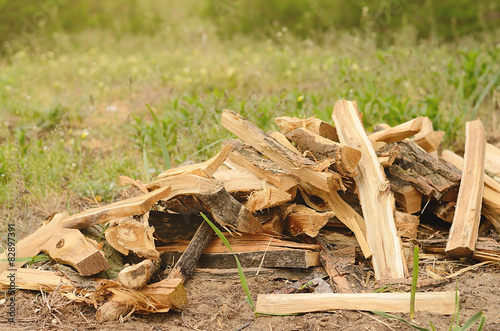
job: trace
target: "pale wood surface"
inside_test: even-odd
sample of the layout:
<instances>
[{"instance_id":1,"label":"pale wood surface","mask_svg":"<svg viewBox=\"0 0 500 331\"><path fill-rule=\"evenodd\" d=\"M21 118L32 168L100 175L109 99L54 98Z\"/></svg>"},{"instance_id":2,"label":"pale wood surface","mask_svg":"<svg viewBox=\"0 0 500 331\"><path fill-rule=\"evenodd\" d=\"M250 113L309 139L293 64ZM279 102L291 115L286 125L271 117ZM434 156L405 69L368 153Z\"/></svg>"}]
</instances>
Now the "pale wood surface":
<instances>
[{"instance_id":1,"label":"pale wood surface","mask_svg":"<svg viewBox=\"0 0 500 331\"><path fill-rule=\"evenodd\" d=\"M387 143L400 141L406 138L410 137L414 135L420 131L422 127L423 117L418 117L414 119L396 126L381 130L373 133L368 136L369 140L373 142L382 141ZM339 139L342 141L342 138ZM339 137L341 136L339 133Z\"/></svg>"},{"instance_id":2,"label":"pale wood surface","mask_svg":"<svg viewBox=\"0 0 500 331\"><path fill-rule=\"evenodd\" d=\"M275 123L279 126L282 133L286 135L289 132L302 127L307 129L315 133L332 141L338 142L338 136L335 127L329 123L323 121L317 118L312 117L303 119L301 119L294 117L283 116L275 118Z\"/></svg>"}]
</instances>

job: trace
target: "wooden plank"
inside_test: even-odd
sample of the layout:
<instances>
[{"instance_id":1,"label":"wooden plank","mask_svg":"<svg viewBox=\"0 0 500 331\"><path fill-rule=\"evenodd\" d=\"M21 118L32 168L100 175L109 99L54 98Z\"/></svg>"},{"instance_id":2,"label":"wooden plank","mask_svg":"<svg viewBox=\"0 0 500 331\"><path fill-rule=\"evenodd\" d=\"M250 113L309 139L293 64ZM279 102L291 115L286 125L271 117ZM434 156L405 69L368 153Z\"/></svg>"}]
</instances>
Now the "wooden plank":
<instances>
[{"instance_id":1,"label":"wooden plank","mask_svg":"<svg viewBox=\"0 0 500 331\"><path fill-rule=\"evenodd\" d=\"M257 299L256 312L264 314L296 314L312 312L329 311L341 309L349 310L380 311L390 313L408 313L410 309L410 293L394 293L308 293L286 294L259 294ZM451 291L449 292L428 292L416 293L415 300L415 312L423 312L436 313L450 315L454 313L455 307L455 292Z\"/></svg>"},{"instance_id":2,"label":"wooden plank","mask_svg":"<svg viewBox=\"0 0 500 331\"><path fill-rule=\"evenodd\" d=\"M403 278L407 276L407 271L400 239L395 226L394 219L393 195L390 191L390 186L380 165L374 150L359 119L358 114L352 102L346 101L340 101L335 104L332 117L336 126L341 143L362 151L361 159L358 165L359 174L355 177L366 226L366 238L372 252L372 260L376 279L389 278Z\"/></svg>"},{"instance_id":3,"label":"wooden plank","mask_svg":"<svg viewBox=\"0 0 500 331\"><path fill-rule=\"evenodd\" d=\"M275 123L279 126L282 133L286 135L288 133L298 128L305 128L315 133L332 141L338 142L338 136L335 127L329 123L323 121L317 118L312 117L304 119L301 119L294 117L283 116L275 118Z\"/></svg>"},{"instance_id":4,"label":"wooden plank","mask_svg":"<svg viewBox=\"0 0 500 331\"><path fill-rule=\"evenodd\" d=\"M381 130L368 135L368 139L373 142L382 141L388 143L393 142L397 142L410 137L421 131L423 119L421 116L414 119L396 126ZM337 126L337 123L334 124Z\"/></svg>"},{"instance_id":5,"label":"wooden plank","mask_svg":"<svg viewBox=\"0 0 500 331\"><path fill-rule=\"evenodd\" d=\"M157 190L154 190L147 194L113 203L106 206L96 208L92 208L77 214L73 215L65 220L62 225L66 228L81 229L97 224L107 222L112 219L143 214L149 211L152 206L159 200L167 197L171 193L171 189L168 185Z\"/></svg>"},{"instance_id":6,"label":"wooden plank","mask_svg":"<svg viewBox=\"0 0 500 331\"><path fill-rule=\"evenodd\" d=\"M290 171L270 160L263 157L261 153L260 153L252 147L244 144L236 140L230 140L226 143L233 145L233 151L228 158L237 165L251 172L259 178L264 179L278 188L284 191L288 191L298 185L299 177L295 175Z\"/></svg>"},{"instance_id":7,"label":"wooden plank","mask_svg":"<svg viewBox=\"0 0 500 331\"><path fill-rule=\"evenodd\" d=\"M311 167L317 166L314 162L298 155L289 150L267 134L261 129L234 112L226 109L222 114L221 124L227 129L246 143L252 146L271 160L286 168L303 180L309 182L313 185L325 191L336 191L344 187L340 175L335 173L320 172L314 171Z\"/></svg>"},{"instance_id":8,"label":"wooden plank","mask_svg":"<svg viewBox=\"0 0 500 331\"><path fill-rule=\"evenodd\" d=\"M173 176L181 174L191 174L203 177L211 178L216 171L219 167L225 160L230 153L231 147L227 145L224 145L221 151L213 157L205 162L183 166L166 170L159 175L158 174L158 178L164 178L169 176Z\"/></svg>"},{"instance_id":9,"label":"wooden plank","mask_svg":"<svg viewBox=\"0 0 500 331\"><path fill-rule=\"evenodd\" d=\"M482 123L480 120L466 122L466 136L464 162L464 168L454 216L445 252L450 255L463 256L469 256L473 254L478 235L484 186L484 163L486 143L486 138Z\"/></svg>"},{"instance_id":10,"label":"wooden plank","mask_svg":"<svg viewBox=\"0 0 500 331\"><path fill-rule=\"evenodd\" d=\"M46 292L51 292L57 289L61 292L74 292L82 294L88 293L85 289L77 287L73 282L66 277L59 274L53 271L25 268L21 268L14 271L5 271L0 274L0 290L6 291L9 290L11 281L14 281L16 289L39 291L42 290Z\"/></svg>"},{"instance_id":11,"label":"wooden plank","mask_svg":"<svg viewBox=\"0 0 500 331\"><path fill-rule=\"evenodd\" d=\"M341 174L350 175L354 175L356 167L361 157L361 152L355 149L330 140L304 128L298 128L286 134L286 137L296 144L297 148L302 152L302 155L307 152L312 154L317 162L327 159L331 159L333 162L333 170Z\"/></svg>"},{"instance_id":12,"label":"wooden plank","mask_svg":"<svg viewBox=\"0 0 500 331\"><path fill-rule=\"evenodd\" d=\"M316 237L321 229L331 220L335 217L335 212L319 212L300 204L295 204L290 207L286 219L286 228L294 237L303 233L311 237Z\"/></svg>"},{"instance_id":13,"label":"wooden plank","mask_svg":"<svg viewBox=\"0 0 500 331\"><path fill-rule=\"evenodd\" d=\"M15 258L21 258L32 257L44 251L57 261L61 263L71 265L81 274L87 276L106 270L110 267L102 252L97 249L97 242L85 237L79 230L63 228L64 221L69 217L67 213L58 213L34 232L18 242L12 252L10 249L0 255L0 259L12 259L12 262L4 262L0 263L0 274L8 269L19 268L26 262L13 262Z\"/></svg>"},{"instance_id":14,"label":"wooden plank","mask_svg":"<svg viewBox=\"0 0 500 331\"><path fill-rule=\"evenodd\" d=\"M485 186L484 184L483 198L482 203L483 203L481 211L484 216L493 224L499 234L500 232L500 184L484 173L484 177L483 175ZM462 171L464 160L463 162L463 158L449 150L444 150L440 158L451 164L458 169Z\"/></svg>"}]
</instances>

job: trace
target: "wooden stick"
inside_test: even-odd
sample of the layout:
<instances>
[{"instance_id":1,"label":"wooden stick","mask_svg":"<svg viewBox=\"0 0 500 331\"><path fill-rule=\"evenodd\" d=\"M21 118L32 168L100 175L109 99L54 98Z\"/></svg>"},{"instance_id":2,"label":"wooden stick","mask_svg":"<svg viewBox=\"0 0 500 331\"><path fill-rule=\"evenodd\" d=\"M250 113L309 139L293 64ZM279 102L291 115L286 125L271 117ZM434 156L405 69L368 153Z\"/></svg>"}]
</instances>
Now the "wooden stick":
<instances>
[{"instance_id":1,"label":"wooden stick","mask_svg":"<svg viewBox=\"0 0 500 331\"><path fill-rule=\"evenodd\" d=\"M423 118L421 116L414 119L391 128L379 131L373 133L368 136L369 140L373 142L382 141L388 143L393 142L397 142L414 135L420 131L422 127Z\"/></svg>"},{"instance_id":2,"label":"wooden stick","mask_svg":"<svg viewBox=\"0 0 500 331\"><path fill-rule=\"evenodd\" d=\"M305 128L315 133L332 141L338 142L338 136L335 127L329 123L323 121L317 118L312 117L304 119L300 119L295 117L290 117L284 116L275 118L275 123L279 126L282 133L286 135L288 133L298 128Z\"/></svg>"},{"instance_id":3,"label":"wooden stick","mask_svg":"<svg viewBox=\"0 0 500 331\"><path fill-rule=\"evenodd\" d=\"M248 121L234 112L227 109L223 111L221 123L223 126L241 139L246 143L252 146L271 160L285 167L300 178L325 191L336 191L343 188L342 180L339 174L313 171L310 167L317 165L308 159L300 156L294 153L279 143L254 124Z\"/></svg>"},{"instance_id":4,"label":"wooden stick","mask_svg":"<svg viewBox=\"0 0 500 331\"><path fill-rule=\"evenodd\" d=\"M393 195L390 191L390 186L380 165L374 150L359 119L358 114L352 102L346 101L340 101L335 104L332 116L336 126L341 143L361 151L361 159L358 165L359 175L355 177L367 230L367 241L372 251L372 260L376 279L387 278L403 278L407 276L407 271L400 239L395 226L394 219Z\"/></svg>"},{"instance_id":5,"label":"wooden stick","mask_svg":"<svg viewBox=\"0 0 500 331\"><path fill-rule=\"evenodd\" d=\"M466 139L465 146L464 167L454 216L445 252L450 255L463 256L469 256L473 254L478 235L479 223L480 223L482 199L484 187L484 163L486 143L486 137L481 120L466 122Z\"/></svg>"},{"instance_id":6,"label":"wooden stick","mask_svg":"<svg viewBox=\"0 0 500 331\"><path fill-rule=\"evenodd\" d=\"M32 257L44 251L57 261L64 264L68 264L72 266L82 275L88 276L110 268L110 266L105 258L103 253L97 249L97 242L85 237L79 230L63 228L63 223L68 217L68 213L58 213L52 217L52 219L32 233L20 241L15 246L15 256L11 256L11 251L9 251L9 258L21 258ZM26 262L0 262L0 274L10 268L20 268ZM0 259L6 259L8 254L4 253L0 254Z\"/></svg>"},{"instance_id":7,"label":"wooden stick","mask_svg":"<svg viewBox=\"0 0 500 331\"><path fill-rule=\"evenodd\" d=\"M275 131L274 131L270 133L271 138L272 137L281 144L290 150L299 155L302 155L298 149L291 143L283 133Z\"/></svg>"},{"instance_id":8,"label":"wooden stick","mask_svg":"<svg viewBox=\"0 0 500 331\"><path fill-rule=\"evenodd\" d=\"M279 294L259 294L257 299L256 312L264 314L295 314L343 309L351 310L378 311L392 313L408 313L410 308L410 293L317 293ZM415 311L437 313L449 315L453 314L455 310L455 292L452 291L448 292L426 292L416 293L415 307Z\"/></svg>"}]
</instances>

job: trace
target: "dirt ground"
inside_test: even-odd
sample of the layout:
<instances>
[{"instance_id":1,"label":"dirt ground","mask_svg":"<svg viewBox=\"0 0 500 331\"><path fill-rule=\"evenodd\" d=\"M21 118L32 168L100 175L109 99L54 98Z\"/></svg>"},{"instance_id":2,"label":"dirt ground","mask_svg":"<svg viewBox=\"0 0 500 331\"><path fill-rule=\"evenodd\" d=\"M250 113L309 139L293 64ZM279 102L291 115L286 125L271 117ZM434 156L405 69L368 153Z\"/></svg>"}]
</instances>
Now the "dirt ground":
<instances>
[{"instance_id":1,"label":"dirt ground","mask_svg":"<svg viewBox=\"0 0 500 331\"><path fill-rule=\"evenodd\" d=\"M407 330L412 328L400 322L389 320L368 312L342 310L322 313L313 313L294 316L267 316L255 317L245 300L243 291L236 273L214 275L200 270L186 283L186 290L190 304L181 312L173 311L168 313L149 315L135 315L123 321L108 322L101 324L95 320L95 308L73 304L59 295L21 291L16 294L16 324L8 323L8 307L4 301L0 308L0 329L9 330L158 330L294 330ZM500 330L500 268L492 265L467 272L456 278L460 294L460 320L463 322L481 309L487 317L486 330ZM255 300L258 293L268 293L306 277L325 274L321 267L304 271L267 269L256 277L254 272L247 274L250 290ZM429 327L429 317L437 330L447 330L452 317L435 314L417 313L414 323L424 327ZM420 289L424 291L455 291L455 280L450 280L436 288ZM398 314L408 320L408 315Z\"/></svg>"}]
</instances>

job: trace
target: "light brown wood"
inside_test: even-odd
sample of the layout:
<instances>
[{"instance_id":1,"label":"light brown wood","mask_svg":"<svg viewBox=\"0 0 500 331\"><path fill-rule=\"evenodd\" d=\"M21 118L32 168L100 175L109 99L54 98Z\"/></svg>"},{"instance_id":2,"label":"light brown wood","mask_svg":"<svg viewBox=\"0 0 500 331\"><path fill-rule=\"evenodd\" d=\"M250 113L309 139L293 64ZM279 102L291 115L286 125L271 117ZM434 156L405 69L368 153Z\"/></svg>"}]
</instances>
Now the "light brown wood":
<instances>
[{"instance_id":1,"label":"light brown wood","mask_svg":"<svg viewBox=\"0 0 500 331\"><path fill-rule=\"evenodd\" d=\"M372 251L372 261L376 279L389 278L403 278L407 276L407 271L400 239L397 233L394 221L394 213L393 196L390 190L390 186L380 165L374 150L359 119L358 114L352 103L348 101L340 101L335 104L332 117L336 126L341 143L361 151L362 155L358 166L359 174L355 177L366 226L367 241Z\"/></svg>"},{"instance_id":2,"label":"light brown wood","mask_svg":"<svg viewBox=\"0 0 500 331\"><path fill-rule=\"evenodd\" d=\"M473 254L478 235L484 186L484 163L486 143L486 137L481 120L466 122L466 134L464 163L461 182L454 216L445 252L448 254L458 256L469 256Z\"/></svg>"},{"instance_id":3,"label":"light brown wood","mask_svg":"<svg viewBox=\"0 0 500 331\"><path fill-rule=\"evenodd\" d=\"M234 112L227 109L223 111L221 123L224 127L246 143L252 146L271 160L286 168L296 175L302 180L306 181L319 188L326 191L336 191L344 187L340 175L335 173L318 172L310 168L315 166L315 163L292 152L268 135L261 129Z\"/></svg>"},{"instance_id":4,"label":"light brown wood","mask_svg":"<svg viewBox=\"0 0 500 331\"><path fill-rule=\"evenodd\" d=\"M305 128L298 128L286 134L287 138L294 142L303 155L310 153L315 159L318 162L328 159L332 160L334 168L333 169L341 174L349 175L353 175L362 153L360 151L325 138Z\"/></svg>"},{"instance_id":5,"label":"light brown wood","mask_svg":"<svg viewBox=\"0 0 500 331\"><path fill-rule=\"evenodd\" d=\"M281 205L292 200L292 195L286 192L274 187L275 188L266 188L260 191L255 191L249 196L248 201L244 204L247 209L251 212L259 211Z\"/></svg>"},{"instance_id":6,"label":"light brown wood","mask_svg":"<svg viewBox=\"0 0 500 331\"><path fill-rule=\"evenodd\" d=\"M95 291L94 295L100 303L104 302L98 309L96 313L96 319L100 322L112 321L131 312L139 313L143 314L168 312L172 308L177 309L181 309L185 307L187 303L187 297L182 283L180 279L164 279L162 281L148 285L139 290L130 289L122 286L118 282L107 281ZM108 297L110 299L105 301Z\"/></svg>"},{"instance_id":7,"label":"light brown wood","mask_svg":"<svg viewBox=\"0 0 500 331\"><path fill-rule=\"evenodd\" d=\"M423 117L417 117L417 118L393 127L378 131L367 136L371 142L375 142L382 141L388 143L393 142L397 142L414 135L420 131L422 127ZM338 130L339 130L337 122L335 124ZM339 133L340 142L342 140Z\"/></svg>"},{"instance_id":8,"label":"light brown wood","mask_svg":"<svg viewBox=\"0 0 500 331\"><path fill-rule=\"evenodd\" d=\"M389 174L387 177L390 183L390 188L394 195L396 202L396 206L406 213L413 214L421 211L422 207L422 193L417 190L414 186L400 179Z\"/></svg>"},{"instance_id":9,"label":"light brown wood","mask_svg":"<svg viewBox=\"0 0 500 331\"><path fill-rule=\"evenodd\" d=\"M410 293L396 293L317 293L277 294L259 294L257 299L256 312L266 314L295 314L324 311L329 311L341 309L348 310L378 311L390 313L408 313L410 309ZM415 300L415 312L424 312L437 313L449 315L453 314L455 309L455 292L452 291L448 292L430 292L416 293Z\"/></svg>"},{"instance_id":10,"label":"light brown wood","mask_svg":"<svg viewBox=\"0 0 500 331\"><path fill-rule=\"evenodd\" d=\"M5 291L9 289L10 283L13 279L12 274L15 274L15 285L17 289L22 289L27 290L51 292L57 288L60 292L75 292L83 294L88 292L85 289L79 288L70 280L66 277L60 275L53 271L24 268L19 268L15 272L9 271L4 271L0 276L0 289Z\"/></svg>"},{"instance_id":11,"label":"light brown wood","mask_svg":"<svg viewBox=\"0 0 500 331\"><path fill-rule=\"evenodd\" d=\"M481 211L484 216L495 226L497 232L500 233L500 184L484 173L484 184L483 198L482 203L483 203ZM449 150L444 150L441 156L441 159L451 164L458 169L462 170L464 161L463 158Z\"/></svg>"},{"instance_id":12,"label":"light brown wood","mask_svg":"<svg viewBox=\"0 0 500 331\"><path fill-rule=\"evenodd\" d=\"M396 210L395 213L395 223L399 236L407 238L414 240L417 238L417 232L420 219L418 216L413 215L406 213L401 212Z\"/></svg>"},{"instance_id":13,"label":"light brown wood","mask_svg":"<svg viewBox=\"0 0 500 331\"><path fill-rule=\"evenodd\" d=\"M270 160L266 158L251 146L245 145L239 141L235 140L230 140L226 143L233 145L233 151L229 156L229 160L235 164L249 171L258 177L267 181L283 191L288 191L298 185L299 177L295 175L290 171Z\"/></svg>"},{"instance_id":14,"label":"light brown wood","mask_svg":"<svg viewBox=\"0 0 500 331\"><path fill-rule=\"evenodd\" d=\"M215 172L219 167L225 160L230 153L231 147L227 145L224 145L221 151L207 161L200 163L183 166L166 170L159 175L158 174L158 178L164 178L169 176L173 176L181 174L191 174L203 177L211 178Z\"/></svg>"},{"instance_id":15,"label":"light brown wood","mask_svg":"<svg viewBox=\"0 0 500 331\"><path fill-rule=\"evenodd\" d=\"M442 131L434 131L428 133L424 136L420 138L416 139L411 139L411 140L422 148L427 152L430 153L436 151L439 147L446 132Z\"/></svg>"},{"instance_id":16,"label":"light brown wood","mask_svg":"<svg viewBox=\"0 0 500 331\"><path fill-rule=\"evenodd\" d=\"M243 168L238 169L226 169L222 170L220 169L214 173L214 178L224 183L224 186L227 191L232 194L237 194L242 196L249 195L253 192L262 190L266 187L276 187L265 180L261 179L249 171Z\"/></svg>"},{"instance_id":17,"label":"light brown wood","mask_svg":"<svg viewBox=\"0 0 500 331\"><path fill-rule=\"evenodd\" d=\"M122 219L118 225L108 228L105 233L106 240L111 246L124 255L128 255L130 251L131 251L140 257L151 259L157 259L159 255L155 248L153 233L154 233L154 228L150 227L148 222L142 223L137 221L132 218L125 218L127 219Z\"/></svg>"},{"instance_id":18,"label":"light brown wood","mask_svg":"<svg viewBox=\"0 0 500 331\"><path fill-rule=\"evenodd\" d=\"M275 118L275 123L279 126L282 133L286 135L289 132L294 130L298 128L305 128L315 133L332 141L338 142L338 136L335 127L329 123L323 121L317 118L312 117L303 119L301 119L294 117L283 116Z\"/></svg>"},{"instance_id":19,"label":"light brown wood","mask_svg":"<svg viewBox=\"0 0 500 331\"><path fill-rule=\"evenodd\" d=\"M270 133L271 138L272 137L281 144L293 152L299 155L302 155L298 149L291 143L283 133L274 131Z\"/></svg>"},{"instance_id":20,"label":"light brown wood","mask_svg":"<svg viewBox=\"0 0 500 331\"><path fill-rule=\"evenodd\" d=\"M485 170L498 182L500 182L500 148L497 147L489 143L486 145L485 162Z\"/></svg>"},{"instance_id":21,"label":"light brown wood","mask_svg":"<svg viewBox=\"0 0 500 331\"><path fill-rule=\"evenodd\" d=\"M128 288L135 289L139 289L145 286L155 274L159 272L160 266L160 259L154 260L146 259L141 262L137 264L126 267L118 273L118 281L124 286Z\"/></svg>"},{"instance_id":22,"label":"light brown wood","mask_svg":"<svg viewBox=\"0 0 500 331\"><path fill-rule=\"evenodd\" d=\"M303 205L299 204L294 204L290 209L288 214L286 218L286 228L292 235L296 236L303 233L311 237L316 237L319 233L319 232L329 221L335 217L335 212L325 212L321 213L314 210Z\"/></svg>"},{"instance_id":23,"label":"light brown wood","mask_svg":"<svg viewBox=\"0 0 500 331\"><path fill-rule=\"evenodd\" d=\"M152 206L159 200L167 197L171 193L171 188L167 186L153 191L147 194L113 203L106 206L96 208L92 208L67 218L62 224L66 228L82 229L96 224L108 222L113 219L118 218L137 215L141 215L149 211Z\"/></svg>"},{"instance_id":24,"label":"light brown wood","mask_svg":"<svg viewBox=\"0 0 500 331\"><path fill-rule=\"evenodd\" d=\"M0 254L0 259L9 259L9 262L0 262L0 273L15 268L19 268L27 262L14 262L14 258L23 258L36 256L42 251L44 251L57 261L61 263L73 266L80 274L88 276L107 269L110 267L102 252L97 249L97 243L91 239L85 237L79 230L63 228L63 223L69 216L66 212L56 214L45 224L13 246L14 242L9 240L9 247L4 253Z\"/></svg>"}]
</instances>

